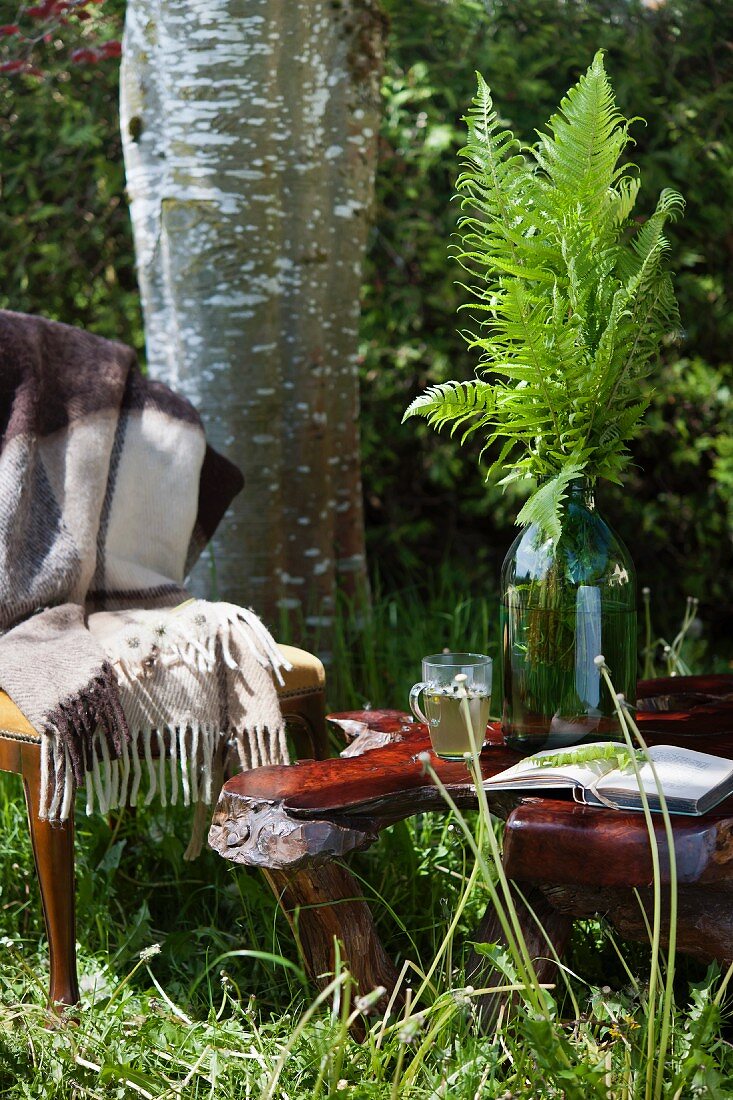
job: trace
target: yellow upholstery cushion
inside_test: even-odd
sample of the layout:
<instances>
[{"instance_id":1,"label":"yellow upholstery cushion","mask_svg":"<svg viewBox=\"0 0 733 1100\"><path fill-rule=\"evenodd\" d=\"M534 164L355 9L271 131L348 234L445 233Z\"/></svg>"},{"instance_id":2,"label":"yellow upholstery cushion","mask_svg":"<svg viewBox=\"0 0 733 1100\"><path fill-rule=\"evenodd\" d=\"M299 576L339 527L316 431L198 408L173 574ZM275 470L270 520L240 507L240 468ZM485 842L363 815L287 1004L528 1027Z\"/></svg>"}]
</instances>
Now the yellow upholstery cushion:
<instances>
[{"instance_id":1,"label":"yellow upholstery cushion","mask_svg":"<svg viewBox=\"0 0 733 1100\"><path fill-rule=\"evenodd\" d=\"M283 656L292 666L290 671L282 671L284 686L277 685L278 695L282 698L324 690L325 680L325 671L322 662L314 655L306 651L287 645L278 645Z\"/></svg>"},{"instance_id":2,"label":"yellow upholstery cushion","mask_svg":"<svg viewBox=\"0 0 733 1100\"><path fill-rule=\"evenodd\" d=\"M21 736L25 739L30 737L40 741L40 736L30 723L5 692L0 691L0 737L5 734Z\"/></svg>"}]
</instances>

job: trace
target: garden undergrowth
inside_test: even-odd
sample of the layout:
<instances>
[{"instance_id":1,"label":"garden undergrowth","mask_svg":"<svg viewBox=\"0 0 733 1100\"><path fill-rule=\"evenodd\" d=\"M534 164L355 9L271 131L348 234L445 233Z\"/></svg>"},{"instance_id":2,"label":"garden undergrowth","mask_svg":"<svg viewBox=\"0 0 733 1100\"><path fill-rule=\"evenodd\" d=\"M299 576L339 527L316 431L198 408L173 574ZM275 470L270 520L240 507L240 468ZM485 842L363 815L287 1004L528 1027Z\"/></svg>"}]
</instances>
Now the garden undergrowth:
<instances>
[{"instance_id":1,"label":"garden undergrowth","mask_svg":"<svg viewBox=\"0 0 733 1100\"><path fill-rule=\"evenodd\" d=\"M183 862L189 819L181 808L140 808L108 822L77 813L77 897L82 1009L50 1029L45 1004L48 961L19 779L5 774L0 777L0 946L0 1097L64 1100L128 1097L307 1100L554 1098L730 1097L733 1093L733 1051L725 1039L724 979L718 968L677 960L666 1061L649 1092L646 1045L650 1019L660 1018L667 966L664 952L657 952L657 993L648 984L655 961L650 947L623 944L599 921L578 922L554 989L534 988L519 951L490 950L491 984L516 987L519 1005L512 1017L502 1012L486 1034L479 1029L481 985L465 971L472 933L491 897L503 899L494 858L502 834L484 813L419 816L387 830L370 850L356 855L349 865L376 917L380 934L401 975L401 1004L385 1019L355 990L346 966L338 966L326 991L317 997L304 972L290 931L260 873L234 868L208 850L194 863ZM329 675L331 708L344 709L369 702L402 706L422 655L447 645L491 652L490 619L478 596L462 598L448 586L431 606L416 589L376 598L368 627L343 619ZM356 1017L365 1021L366 1039L358 1044L348 1032Z\"/></svg>"}]
</instances>

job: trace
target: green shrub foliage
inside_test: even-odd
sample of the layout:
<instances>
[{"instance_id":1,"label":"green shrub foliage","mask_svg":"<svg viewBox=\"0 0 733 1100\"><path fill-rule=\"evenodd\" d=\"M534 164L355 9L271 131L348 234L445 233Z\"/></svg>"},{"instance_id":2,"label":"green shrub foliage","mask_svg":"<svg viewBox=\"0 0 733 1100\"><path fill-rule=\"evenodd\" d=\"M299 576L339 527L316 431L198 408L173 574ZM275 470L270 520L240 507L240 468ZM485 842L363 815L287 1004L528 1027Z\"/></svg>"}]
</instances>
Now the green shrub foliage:
<instances>
[{"instance_id":1,"label":"green shrub foliage","mask_svg":"<svg viewBox=\"0 0 733 1100\"><path fill-rule=\"evenodd\" d=\"M642 585L650 584L662 634L673 636L685 594L700 596L700 614L719 654L730 656L731 530L733 526L733 424L731 420L733 298L733 6L726 0L670 0L649 8L631 0L400 0L383 0L392 25L385 79L377 200L363 304L363 444L368 533L382 568L393 575L450 557L475 581L467 595L490 591L524 497L515 485L504 496L475 473L480 441L463 451L418 420L399 426L404 407L428 385L471 377L474 363L456 329L456 309L465 298L446 248L460 211L452 201L457 151L466 139L461 117L475 89L474 71L484 72L507 127L526 143L601 47L622 113L643 115L649 125L635 128L631 159L643 164L644 190L637 208L643 218L664 186L676 187L687 199L686 217L669 229L685 341L665 354L623 491L604 490L600 505L633 550ZM69 68L64 47L55 70L44 79L0 74L0 305L56 317L143 347L118 131L116 63ZM18 4L0 0L0 25L14 22ZM106 0L104 7L121 19L123 0Z\"/></svg>"},{"instance_id":2,"label":"green shrub foliage","mask_svg":"<svg viewBox=\"0 0 733 1100\"><path fill-rule=\"evenodd\" d=\"M71 46L83 44L76 27L62 27L53 34L53 41L38 48L42 76L0 75L0 307L39 313L142 347L142 323L136 284L130 222L124 195L124 177L117 107L119 63L110 59L91 65L70 62ZM124 0L105 0L105 34L121 35ZM15 22L19 4L0 0L0 25ZM4 58L24 54L25 45L14 37L3 40ZM28 19L22 26L29 35L39 29Z\"/></svg>"}]
</instances>

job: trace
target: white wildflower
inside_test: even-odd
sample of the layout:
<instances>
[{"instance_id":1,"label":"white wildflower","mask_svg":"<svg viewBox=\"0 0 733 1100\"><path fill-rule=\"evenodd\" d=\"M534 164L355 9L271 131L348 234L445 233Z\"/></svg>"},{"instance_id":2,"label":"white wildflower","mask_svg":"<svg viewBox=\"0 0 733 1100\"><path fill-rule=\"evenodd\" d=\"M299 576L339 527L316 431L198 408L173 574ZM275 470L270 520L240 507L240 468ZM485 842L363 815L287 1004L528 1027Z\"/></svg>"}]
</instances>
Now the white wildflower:
<instances>
[{"instance_id":1,"label":"white wildflower","mask_svg":"<svg viewBox=\"0 0 733 1100\"><path fill-rule=\"evenodd\" d=\"M386 994L386 988L380 985L371 990L367 995L357 997L354 1002L355 1008L359 1013L368 1013L374 1005Z\"/></svg>"},{"instance_id":2,"label":"white wildflower","mask_svg":"<svg viewBox=\"0 0 733 1100\"><path fill-rule=\"evenodd\" d=\"M400 1043L407 1045L413 1043L416 1039L420 1030L421 1024L420 1020L415 1017L409 1017L400 1029L398 1033L398 1039Z\"/></svg>"}]
</instances>

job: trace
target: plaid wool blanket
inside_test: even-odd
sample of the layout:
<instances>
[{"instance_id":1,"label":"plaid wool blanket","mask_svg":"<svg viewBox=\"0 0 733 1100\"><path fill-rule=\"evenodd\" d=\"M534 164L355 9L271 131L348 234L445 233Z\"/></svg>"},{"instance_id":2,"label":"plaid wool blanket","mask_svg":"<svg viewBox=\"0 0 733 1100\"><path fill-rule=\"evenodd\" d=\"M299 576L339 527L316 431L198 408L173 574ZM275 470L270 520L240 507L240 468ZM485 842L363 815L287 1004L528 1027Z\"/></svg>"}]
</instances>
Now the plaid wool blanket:
<instances>
[{"instance_id":1,"label":"plaid wool blanket","mask_svg":"<svg viewBox=\"0 0 733 1100\"><path fill-rule=\"evenodd\" d=\"M274 681L284 663L268 632L252 612L229 604L189 600L183 580L243 482L238 469L207 446L199 417L190 404L163 385L143 378L131 349L69 326L0 310L0 685L42 735L42 815L60 821L71 814L75 789L85 787L88 812L151 799L210 803L216 798L226 757L233 753L243 767L288 760Z\"/></svg>"}]
</instances>

